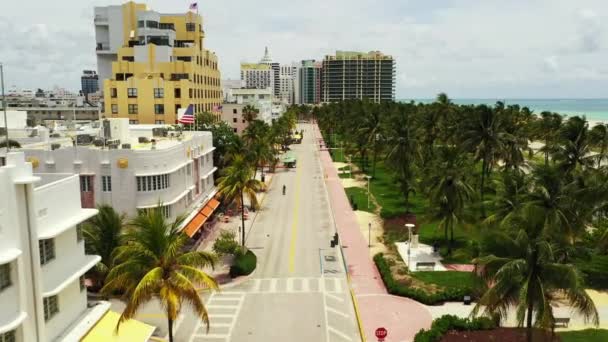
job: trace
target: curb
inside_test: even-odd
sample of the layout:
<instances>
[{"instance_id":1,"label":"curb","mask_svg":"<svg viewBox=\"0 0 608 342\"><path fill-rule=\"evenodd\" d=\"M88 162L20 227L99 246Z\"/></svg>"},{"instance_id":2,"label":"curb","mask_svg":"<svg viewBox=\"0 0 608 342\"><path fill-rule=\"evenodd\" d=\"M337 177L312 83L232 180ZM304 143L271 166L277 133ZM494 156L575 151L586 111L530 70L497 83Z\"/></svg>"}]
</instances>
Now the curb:
<instances>
[{"instance_id":1,"label":"curb","mask_svg":"<svg viewBox=\"0 0 608 342\"><path fill-rule=\"evenodd\" d=\"M242 276L237 278L233 281L224 284L220 284L220 292L222 288L231 288L242 284L251 279L255 274L257 270L257 265L255 270L253 272L246 276Z\"/></svg>"}]
</instances>

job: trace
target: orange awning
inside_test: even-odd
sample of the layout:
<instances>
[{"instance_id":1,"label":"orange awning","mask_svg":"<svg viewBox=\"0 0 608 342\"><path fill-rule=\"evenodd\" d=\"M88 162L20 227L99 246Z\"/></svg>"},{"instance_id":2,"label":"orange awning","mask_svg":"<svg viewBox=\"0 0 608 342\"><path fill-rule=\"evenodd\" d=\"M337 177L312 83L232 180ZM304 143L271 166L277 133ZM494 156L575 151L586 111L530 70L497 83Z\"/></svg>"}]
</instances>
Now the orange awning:
<instances>
[{"instance_id":1,"label":"orange awning","mask_svg":"<svg viewBox=\"0 0 608 342\"><path fill-rule=\"evenodd\" d=\"M203 209L188 223L188 224L184 230L183 230L185 234L189 237L191 237L195 235L197 231L201 228L206 221L208 217L202 213Z\"/></svg>"},{"instance_id":2,"label":"orange awning","mask_svg":"<svg viewBox=\"0 0 608 342\"><path fill-rule=\"evenodd\" d=\"M208 217L210 217L213 212L215 210L208 205L206 206L205 206L201 212L202 212L202 214Z\"/></svg>"},{"instance_id":3,"label":"orange awning","mask_svg":"<svg viewBox=\"0 0 608 342\"><path fill-rule=\"evenodd\" d=\"M217 207L219 206L220 202L213 198L206 204L188 224L183 231L186 235L190 237L194 236L212 214Z\"/></svg>"},{"instance_id":4,"label":"orange awning","mask_svg":"<svg viewBox=\"0 0 608 342\"><path fill-rule=\"evenodd\" d=\"M219 206L220 202L214 198L213 198L208 202L207 206L211 207L214 211Z\"/></svg>"}]
</instances>

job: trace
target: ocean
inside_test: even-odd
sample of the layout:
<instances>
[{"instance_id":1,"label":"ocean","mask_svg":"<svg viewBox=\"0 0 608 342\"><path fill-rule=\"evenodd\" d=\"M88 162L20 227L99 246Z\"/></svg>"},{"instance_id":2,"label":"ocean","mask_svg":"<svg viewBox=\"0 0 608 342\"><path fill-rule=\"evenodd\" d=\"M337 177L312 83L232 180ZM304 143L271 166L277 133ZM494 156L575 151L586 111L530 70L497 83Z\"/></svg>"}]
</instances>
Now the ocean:
<instances>
[{"instance_id":1,"label":"ocean","mask_svg":"<svg viewBox=\"0 0 608 342\"><path fill-rule=\"evenodd\" d=\"M472 104L476 105L480 104L493 105L498 101L503 101L506 105L513 104L517 104L523 107L527 107L535 113L538 114L544 111L556 112L568 116L584 116L591 121L601 121L608 122L608 99L451 99L453 103L460 104ZM401 99L398 101L405 102L414 101L416 102L429 103L434 101L434 99Z\"/></svg>"}]
</instances>

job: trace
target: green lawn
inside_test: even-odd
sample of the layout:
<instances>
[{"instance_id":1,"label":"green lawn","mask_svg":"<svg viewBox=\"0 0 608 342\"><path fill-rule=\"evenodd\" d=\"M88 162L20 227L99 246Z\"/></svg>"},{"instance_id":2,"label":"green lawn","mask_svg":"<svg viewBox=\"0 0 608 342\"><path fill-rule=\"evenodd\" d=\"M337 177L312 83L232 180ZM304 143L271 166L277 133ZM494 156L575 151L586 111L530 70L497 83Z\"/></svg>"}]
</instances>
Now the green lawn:
<instances>
[{"instance_id":1,"label":"green lawn","mask_svg":"<svg viewBox=\"0 0 608 342\"><path fill-rule=\"evenodd\" d=\"M559 332L558 334L561 338L563 342L603 342L608 341L608 330L604 329L587 329L585 330L577 331Z\"/></svg>"},{"instance_id":2,"label":"green lawn","mask_svg":"<svg viewBox=\"0 0 608 342\"><path fill-rule=\"evenodd\" d=\"M370 201L370 205L368 209L367 204L368 204L367 197L367 190L362 188L356 187L351 187L345 189L346 194L350 201L351 197L357 205L358 209L359 210L373 213L377 209L373 202Z\"/></svg>"},{"instance_id":3,"label":"green lawn","mask_svg":"<svg viewBox=\"0 0 608 342\"><path fill-rule=\"evenodd\" d=\"M474 288L476 280L476 276L471 272L445 271L431 271L427 272L413 272L412 275L416 278L426 283L430 283L449 288L461 288L470 291Z\"/></svg>"}]
</instances>

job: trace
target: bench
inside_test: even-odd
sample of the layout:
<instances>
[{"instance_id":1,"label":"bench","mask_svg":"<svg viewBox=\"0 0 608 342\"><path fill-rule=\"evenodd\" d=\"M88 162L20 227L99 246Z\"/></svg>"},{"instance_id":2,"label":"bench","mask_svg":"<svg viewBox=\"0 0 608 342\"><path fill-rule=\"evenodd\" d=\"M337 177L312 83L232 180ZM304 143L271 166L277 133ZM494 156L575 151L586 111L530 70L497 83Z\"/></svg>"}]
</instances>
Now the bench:
<instances>
[{"instance_id":1,"label":"bench","mask_svg":"<svg viewBox=\"0 0 608 342\"><path fill-rule=\"evenodd\" d=\"M436 263L434 262L418 262L416 265L416 270L429 270L433 271Z\"/></svg>"},{"instance_id":2,"label":"bench","mask_svg":"<svg viewBox=\"0 0 608 342\"><path fill-rule=\"evenodd\" d=\"M564 328L568 328L569 322L570 322L570 318L568 317L556 317L554 320L554 327L558 327L559 326Z\"/></svg>"}]
</instances>

